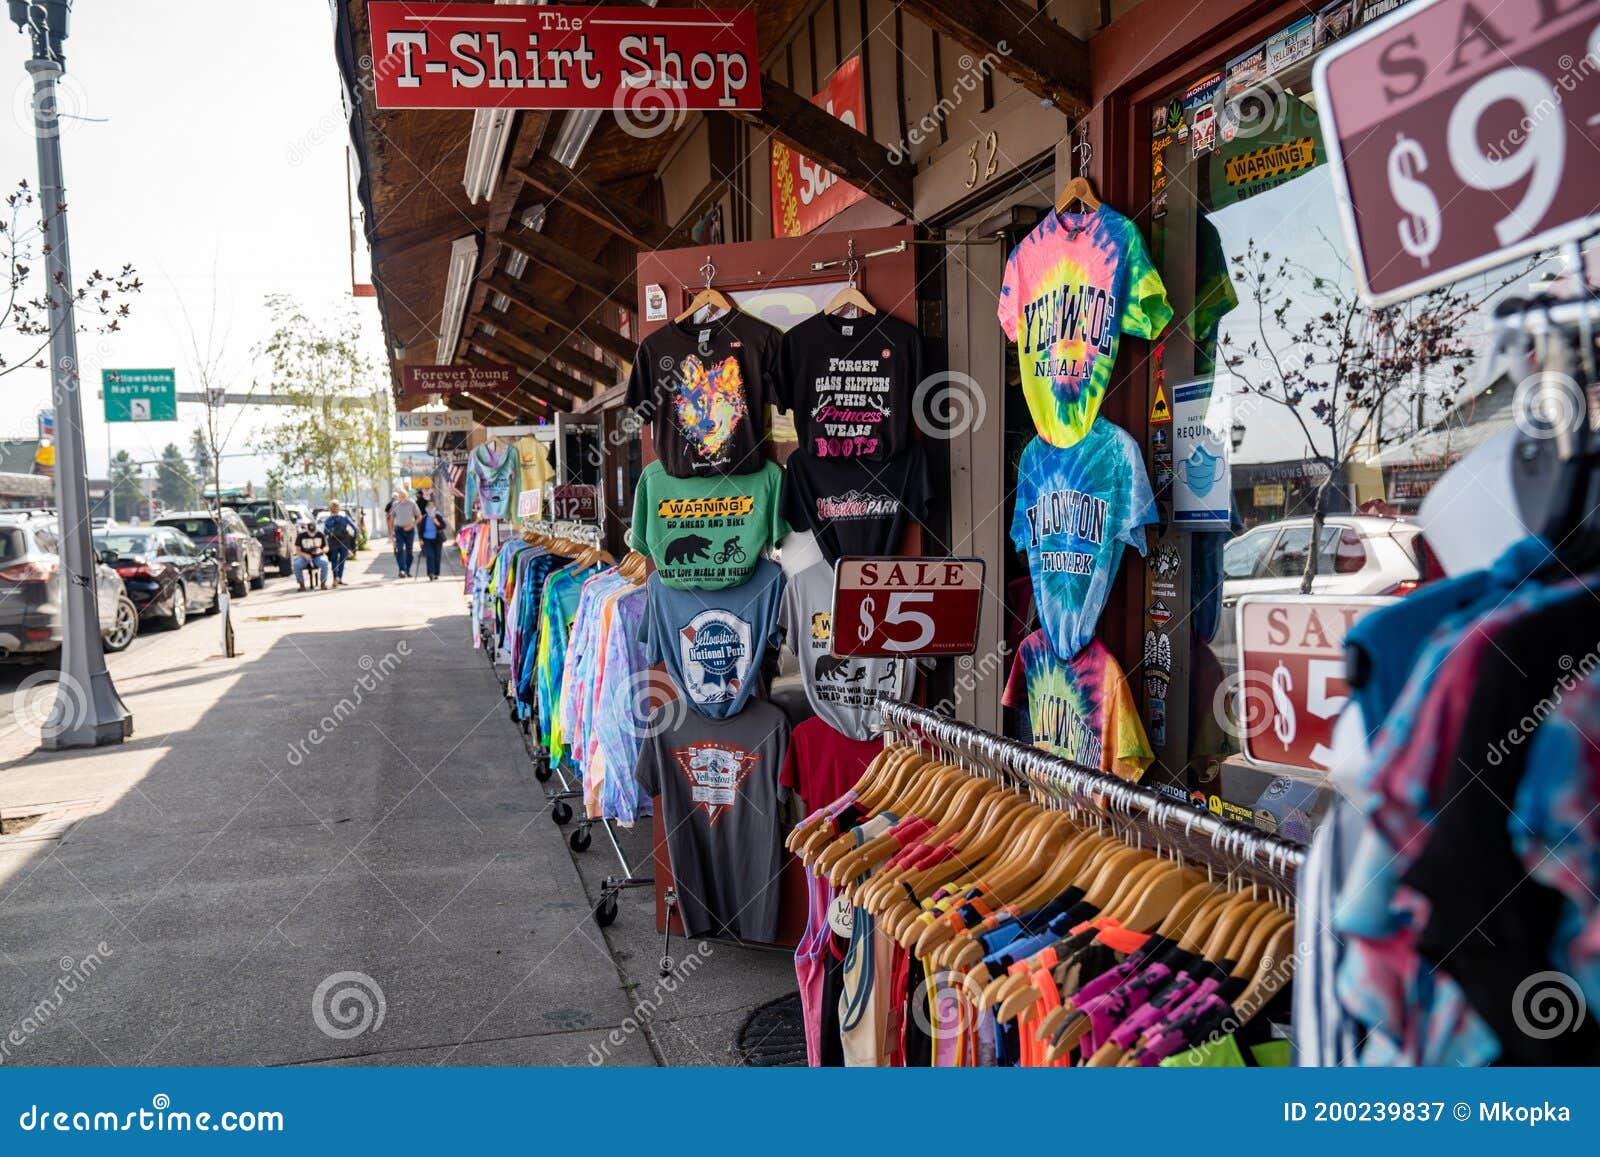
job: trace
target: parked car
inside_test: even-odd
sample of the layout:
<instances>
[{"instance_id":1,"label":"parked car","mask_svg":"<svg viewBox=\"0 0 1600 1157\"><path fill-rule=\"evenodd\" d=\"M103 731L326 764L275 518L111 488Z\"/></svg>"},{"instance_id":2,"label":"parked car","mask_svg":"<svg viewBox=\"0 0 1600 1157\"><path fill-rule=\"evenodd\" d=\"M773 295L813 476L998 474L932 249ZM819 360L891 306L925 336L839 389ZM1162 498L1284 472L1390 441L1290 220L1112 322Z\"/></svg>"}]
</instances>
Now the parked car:
<instances>
[{"instance_id":1,"label":"parked car","mask_svg":"<svg viewBox=\"0 0 1600 1157\"><path fill-rule=\"evenodd\" d=\"M178 530L164 526L121 528L94 536L102 561L116 569L141 617L163 619L171 629L181 628L194 610L210 614L219 608L219 562L214 548L203 549Z\"/></svg>"},{"instance_id":2,"label":"parked car","mask_svg":"<svg viewBox=\"0 0 1600 1157\"><path fill-rule=\"evenodd\" d=\"M1324 518L1316 575L1310 593L1332 597L1366 595L1401 595L1417 588L1428 576L1427 552L1418 525L1403 519L1363 515L1329 515ZM1237 660L1235 617L1238 599L1251 594L1299 594L1311 544L1313 520L1307 516L1260 525L1232 538L1223 549L1223 614L1212 647L1226 670L1232 670Z\"/></svg>"},{"instance_id":3,"label":"parked car","mask_svg":"<svg viewBox=\"0 0 1600 1157\"><path fill-rule=\"evenodd\" d=\"M224 498L221 505L235 511L263 548L265 561L276 566L280 576L290 574L297 528L281 502L268 499L240 498Z\"/></svg>"},{"instance_id":4,"label":"parked car","mask_svg":"<svg viewBox=\"0 0 1600 1157\"><path fill-rule=\"evenodd\" d=\"M59 566L57 528L52 520L8 515L0 518L0 658L50 653L60 648L62 635L61 597L63 581ZM130 646L139 628L139 614L116 570L98 563L95 570L98 613L103 647L112 653Z\"/></svg>"},{"instance_id":5,"label":"parked car","mask_svg":"<svg viewBox=\"0 0 1600 1157\"><path fill-rule=\"evenodd\" d=\"M260 542L250 531L234 510L224 507L220 511L222 559L226 567L230 596L236 598L246 597L249 590L260 590L265 584L265 552ZM199 510L167 514L157 519L154 525L170 527L179 531L203 550L219 547L218 520L210 511Z\"/></svg>"}]
</instances>

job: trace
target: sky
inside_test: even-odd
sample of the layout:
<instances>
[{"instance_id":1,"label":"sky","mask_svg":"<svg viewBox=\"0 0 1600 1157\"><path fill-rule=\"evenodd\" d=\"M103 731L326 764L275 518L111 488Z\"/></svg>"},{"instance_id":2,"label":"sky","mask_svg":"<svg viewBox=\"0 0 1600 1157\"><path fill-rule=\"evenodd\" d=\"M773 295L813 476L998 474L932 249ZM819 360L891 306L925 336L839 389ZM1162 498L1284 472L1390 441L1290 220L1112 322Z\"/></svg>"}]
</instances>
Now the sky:
<instances>
[{"instance_id":1,"label":"sky","mask_svg":"<svg viewBox=\"0 0 1600 1157\"><path fill-rule=\"evenodd\" d=\"M79 338L88 461L92 475L103 477L109 452L98 387L102 368L174 367L180 391L196 389L185 312L203 338L213 318L231 389L243 392L260 373L251 351L268 333L267 294L290 293L315 312L351 303L346 181L347 124L343 117L328 0L283 0L247 5L237 0L168 0L160 5L119 0L76 0L61 99L62 112L93 119L67 121L62 136L74 273L133 264L145 284L120 334ZM0 184L9 190L23 177L37 187L25 37L8 22L0 29ZM231 434L224 448L223 483L263 482L270 460L251 452L254 434L282 411L252 408L230 411ZM37 410L49 403L44 372L26 370L1 378L0 437L34 437ZM180 404L178 423L116 423L111 448L153 460L169 440L186 449L203 407ZM376 303L356 298L374 366L385 365Z\"/></svg>"}]
</instances>

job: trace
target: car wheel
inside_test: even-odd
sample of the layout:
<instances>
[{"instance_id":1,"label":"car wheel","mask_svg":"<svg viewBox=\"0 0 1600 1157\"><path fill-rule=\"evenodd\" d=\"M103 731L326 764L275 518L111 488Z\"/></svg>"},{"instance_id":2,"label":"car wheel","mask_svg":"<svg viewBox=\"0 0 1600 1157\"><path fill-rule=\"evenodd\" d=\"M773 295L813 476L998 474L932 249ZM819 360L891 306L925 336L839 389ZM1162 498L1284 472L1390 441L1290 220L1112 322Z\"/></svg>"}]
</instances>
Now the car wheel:
<instances>
[{"instance_id":1,"label":"car wheel","mask_svg":"<svg viewBox=\"0 0 1600 1157\"><path fill-rule=\"evenodd\" d=\"M102 637L103 650L109 653L116 653L125 650L137 635L140 621L138 610L129 598L124 596L119 599L113 625Z\"/></svg>"},{"instance_id":2,"label":"car wheel","mask_svg":"<svg viewBox=\"0 0 1600 1157\"><path fill-rule=\"evenodd\" d=\"M289 576L292 572L292 559L284 556L280 556L276 564L277 572L279 577L284 577Z\"/></svg>"},{"instance_id":3,"label":"car wheel","mask_svg":"<svg viewBox=\"0 0 1600 1157\"><path fill-rule=\"evenodd\" d=\"M251 586L244 580L235 581L229 580L227 585L229 593L232 598L241 599L247 597Z\"/></svg>"},{"instance_id":4,"label":"car wheel","mask_svg":"<svg viewBox=\"0 0 1600 1157\"><path fill-rule=\"evenodd\" d=\"M249 585L252 590L260 590L265 587L266 579L264 571L264 559L263 563L258 567L256 572L249 580Z\"/></svg>"},{"instance_id":5,"label":"car wheel","mask_svg":"<svg viewBox=\"0 0 1600 1157\"><path fill-rule=\"evenodd\" d=\"M171 612L166 620L170 629L176 630L181 628L188 620L188 597L186 587L180 582L176 587L173 594Z\"/></svg>"}]
</instances>

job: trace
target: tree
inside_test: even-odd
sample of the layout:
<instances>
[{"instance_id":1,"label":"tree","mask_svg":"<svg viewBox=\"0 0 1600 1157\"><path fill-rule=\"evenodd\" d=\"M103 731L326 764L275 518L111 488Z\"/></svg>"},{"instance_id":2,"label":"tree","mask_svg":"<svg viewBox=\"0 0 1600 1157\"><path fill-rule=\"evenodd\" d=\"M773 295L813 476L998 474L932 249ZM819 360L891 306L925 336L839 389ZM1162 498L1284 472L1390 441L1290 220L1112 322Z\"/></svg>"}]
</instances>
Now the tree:
<instances>
[{"instance_id":1,"label":"tree","mask_svg":"<svg viewBox=\"0 0 1600 1157\"><path fill-rule=\"evenodd\" d=\"M189 508L195 504L195 481L185 457L177 445L169 442L161 453L156 484L156 496L167 509Z\"/></svg>"},{"instance_id":2,"label":"tree","mask_svg":"<svg viewBox=\"0 0 1600 1157\"><path fill-rule=\"evenodd\" d=\"M1418 397L1456 397L1465 383L1473 351L1470 321L1490 298L1528 273L1527 268L1470 293L1460 282L1394 305L1373 309L1360 300L1353 273L1337 247L1324 235L1341 273L1332 277L1249 242L1244 252L1232 258L1233 280L1242 303L1255 307L1254 333L1241 338L1227 331L1218 342L1218 358L1231 374L1238 399L1254 398L1282 406L1293 416L1314 456L1329 468L1314 495L1312 542L1300 588L1308 594L1316 575L1328 495L1358 454L1371 456L1419 431L1413 415Z\"/></svg>"},{"instance_id":3,"label":"tree","mask_svg":"<svg viewBox=\"0 0 1600 1157\"><path fill-rule=\"evenodd\" d=\"M212 455L205 427L194 427L190 433L190 459L193 464L193 477L203 484L209 484L212 473Z\"/></svg>"},{"instance_id":4,"label":"tree","mask_svg":"<svg viewBox=\"0 0 1600 1157\"><path fill-rule=\"evenodd\" d=\"M357 494L363 481L386 471L391 415L388 391L360 346L360 320L351 309L313 320L293 298L276 295L267 298L275 327L258 352L271 369L271 393L285 402L282 419L265 433L259 446L276 457L285 483L301 482L320 486L329 498Z\"/></svg>"},{"instance_id":5,"label":"tree","mask_svg":"<svg viewBox=\"0 0 1600 1157\"><path fill-rule=\"evenodd\" d=\"M141 513L146 498L138 464L126 450L120 450L110 460L110 479L115 510L119 518L128 518Z\"/></svg>"},{"instance_id":6,"label":"tree","mask_svg":"<svg viewBox=\"0 0 1600 1157\"><path fill-rule=\"evenodd\" d=\"M64 205L41 206L25 179L5 199L5 210L0 215L0 378L25 367L47 369L50 338L65 322L69 293L58 282L41 286L34 285L34 267L48 255L43 233L49 216L64 210ZM132 265L124 265L115 275L94 268L69 295L78 321L78 333L116 333L130 313L130 298L143 287Z\"/></svg>"}]
</instances>

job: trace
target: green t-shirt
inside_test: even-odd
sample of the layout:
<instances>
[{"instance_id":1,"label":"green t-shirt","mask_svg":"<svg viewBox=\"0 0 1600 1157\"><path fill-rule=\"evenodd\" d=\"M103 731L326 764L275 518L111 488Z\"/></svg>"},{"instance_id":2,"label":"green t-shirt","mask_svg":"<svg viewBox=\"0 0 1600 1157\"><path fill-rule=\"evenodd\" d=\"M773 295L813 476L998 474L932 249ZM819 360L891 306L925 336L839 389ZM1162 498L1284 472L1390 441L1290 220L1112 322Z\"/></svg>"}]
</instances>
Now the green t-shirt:
<instances>
[{"instance_id":1,"label":"green t-shirt","mask_svg":"<svg viewBox=\"0 0 1600 1157\"><path fill-rule=\"evenodd\" d=\"M689 478L671 477L657 460L644 468L637 485L630 546L651 558L664 585L683 590L719 590L741 585L751 577L765 549L790 533L778 507L782 470L769 460L755 473Z\"/></svg>"}]
</instances>

